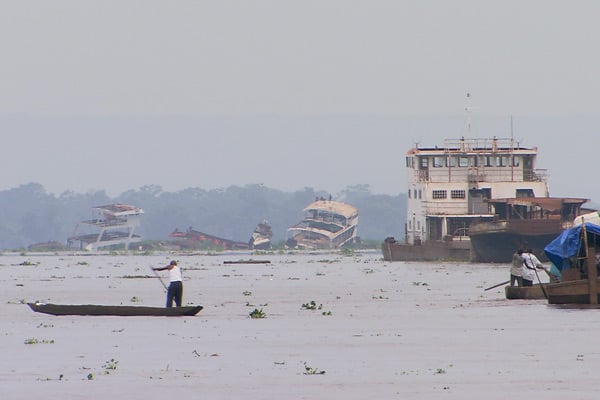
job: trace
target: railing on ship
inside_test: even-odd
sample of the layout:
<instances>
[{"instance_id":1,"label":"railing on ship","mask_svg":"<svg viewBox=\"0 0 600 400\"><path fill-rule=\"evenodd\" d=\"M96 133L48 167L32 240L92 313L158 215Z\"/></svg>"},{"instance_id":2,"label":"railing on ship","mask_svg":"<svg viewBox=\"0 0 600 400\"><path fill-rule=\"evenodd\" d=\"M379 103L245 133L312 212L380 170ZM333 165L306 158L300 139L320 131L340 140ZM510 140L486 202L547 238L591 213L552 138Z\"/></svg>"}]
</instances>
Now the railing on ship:
<instances>
[{"instance_id":1,"label":"railing on ship","mask_svg":"<svg viewBox=\"0 0 600 400\"><path fill-rule=\"evenodd\" d=\"M452 169L450 174L447 169L437 171L423 170L417 170L417 180L421 182L430 182L434 183L451 182L467 182L471 183L486 182L547 182L547 169L521 170L516 170L509 167L497 168L485 168L481 167L475 168L457 168Z\"/></svg>"}]
</instances>

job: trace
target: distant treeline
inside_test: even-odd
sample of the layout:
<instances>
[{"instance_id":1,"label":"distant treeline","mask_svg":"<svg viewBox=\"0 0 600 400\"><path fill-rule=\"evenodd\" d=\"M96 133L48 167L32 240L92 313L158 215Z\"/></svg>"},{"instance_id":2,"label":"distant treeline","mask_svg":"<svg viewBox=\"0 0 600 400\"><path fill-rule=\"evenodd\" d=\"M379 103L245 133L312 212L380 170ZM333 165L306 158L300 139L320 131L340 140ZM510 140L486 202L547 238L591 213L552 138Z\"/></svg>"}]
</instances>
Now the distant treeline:
<instances>
[{"instance_id":1,"label":"distant treeline","mask_svg":"<svg viewBox=\"0 0 600 400\"><path fill-rule=\"evenodd\" d=\"M131 204L145 209L138 232L146 240L169 240L169 235L174 229L185 230L190 228L224 238L246 242L259 222L267 220L272 227L275 242L284 240L287 228L301 220L303 216L303 208L319 196L345 202L359 208L359 224L358 235L365 240L381 241L389 236L403 237L406 205L406 194L392 195L371 194L369 185L350 186L336 194L317 190L308 187L292 193L268 188L262 185L232 186L221 189L206 190L199 188L190 188L175 192L164 192L160 186L148 185L135 190L130 190L111 198L103 190L84 193L65 192L57 196L46 192L43 186L37 183L30 183L13 189L0 191L0 250L11 250L24 249L33 244L52 241L64 243L72 235L78 222L94 217L92 207L115 203Z\"/></svg>"}]
</instances>

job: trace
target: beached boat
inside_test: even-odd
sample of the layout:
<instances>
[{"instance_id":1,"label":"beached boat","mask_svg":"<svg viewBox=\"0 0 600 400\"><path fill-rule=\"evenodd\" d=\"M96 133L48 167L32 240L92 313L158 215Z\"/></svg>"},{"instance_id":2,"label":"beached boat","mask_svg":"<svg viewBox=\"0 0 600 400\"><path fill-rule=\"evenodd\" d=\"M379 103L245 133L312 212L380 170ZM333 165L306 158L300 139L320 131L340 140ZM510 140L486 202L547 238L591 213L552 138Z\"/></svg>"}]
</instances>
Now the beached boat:
<instances>
[{"instance_id":1,"label":"beached boat","mask_svg":"<svg viewBox=\"0 0 600 400\"><path fill-rule=\"evenodd\" d=\"M488 199L489 213L494 216L492 220L475 221L470 225L468 233L470 238L473 252L472 261L481 262L495 262L499 263L510 262L515 249L532 249L534 254L539 255L542 261L547 261L543 252L545 246L564 230L573 226L575 218L581 214L581 206L589 200L580 198L524 197L516 198L494 199Z\"/></svg>"},{"instance_id":2,"label":"beached boat","mask_svg":"<svg viewBox=\"0 0 600 400\"><path fill-rule=\"evenodd\" d=\"M549 284L547 288L549 304L587 304L596 305L600 303L600 280L598 272L597 249L600 245L600 225L585 222L565 231L545 247L544 251L549 259L561 272L561 282Z\"/></svg>"},{"instance_id":3,"label":"beached boat","mask_svg":"<svg viewBox=\"0 0 600 400\"><path fill-rule=\"evenodd\" d=\"M337 249L356 240L358 221L358 208L345 203L336 201L321 199L317 199L303 210L305 215L301 222L291 227L287 231L287 235L286 246L290 248L315 249Z\"/></svg>"},{"instance_id":4,"label":"beached boat","mask_svg":"<svg viewBox=\"0 0 600 400\"><path fill-rule=\"evenodd\" d=\"M535 284L532 286L510 286L512 285L505 286L505 295L506 299L522 299L526 300L541 299L547 299L547 291L546 293L547 284Z\"/></svg>"},{"instance_id":5,"label":"beached boat","mask_svg":"<svg viewBox=\"0 0 600 400\"><path fill-rule=\"evenodd\" d=\"M136 206L121 204L110 204L108 205L98 206L93 208L94 218L82 221L75 226L75 231L73 235L67 239L67 247L72 248L76 247L90 251L96 251L102 248L113 246L124 246L127 251L131 243L139 242L143 239L138 235L134 233L136 228L140 225L140 219L144 211Z\"/></svg>"},{"instance_id":6,"label":"beached boat","mask_svg":"<svg viewBox=\"0 0 600 400\"><path fill-rule=\"evenodd\" d=\"M194 316L203 309L203 306L163 307L132 306L112 305L64 305L44 303L27 303L30 308L36 312L54 315L76 315L99 316Z\"/></svg>"},{"instance_id":7,"label":"beached boat","mask_svg":"<svg viewBox=\"0 0 600 400\"><path fill-rule=\"evenodd\" d=\"M271 248L271 241L273 234L271 227L265 219L263 222L259 223L253 232L249 241L250 249L263 250L267 250Z\"/></svg>"},{"instance_id":8,"label":"beached boat","mask_svg":"<svg viewBox=\"0 0 600 400\"><path fill-rule=\"evenodd\" d=\"M494 221L495 215L489 209L488 200L495 199L534 197L549 197L545 170L535 169L537 148L527 148L512 139L494 138L479 139L464 138L445 140L443 146L427 147L415 147L406 153L406 165L408 172L407 220L404 229L404 241L397 241L391 236L382 243L382 253L386 261L431 261L444 259L468 261L472 259L471 240L468 229L477 221ZM512 247L506 255L509 261L516 247Z\"/></svg>"},{"instance_id":9,"label":"beached boat","mask_svg":"<svg viewBox=\"0 0 600 400\"><path fill-rule=\"evenodd\" d=\"M182 248L194 248L201 246L217 247L223 250L242 250L249 249L249 244L247 243L219 237L210 234L195 230L191 227L184 231L179 231L177 228L168 236L177 240L178 245Z\"/></svg>"}]
</instances>

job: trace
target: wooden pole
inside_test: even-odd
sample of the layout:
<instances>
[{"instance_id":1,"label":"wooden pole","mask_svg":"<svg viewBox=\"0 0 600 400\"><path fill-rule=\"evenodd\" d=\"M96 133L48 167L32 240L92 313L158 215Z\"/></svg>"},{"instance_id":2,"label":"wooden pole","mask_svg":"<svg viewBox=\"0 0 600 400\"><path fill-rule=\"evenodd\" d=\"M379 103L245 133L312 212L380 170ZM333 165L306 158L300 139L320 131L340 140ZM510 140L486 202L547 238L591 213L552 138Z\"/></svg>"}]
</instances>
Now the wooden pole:
<instances>
[{"instance_id":1,"label":"wooden pole","mask_svg":"<svg viewBox=\"0 0 600 400\"><path fill-rule=\"evenodd\" d=\"M595 247L588 248L587 261L586 259L588 273L589 289L589 294L590 304L598 304L598 288L597 277L596 256Z\"/></svg>"}]
</instances>

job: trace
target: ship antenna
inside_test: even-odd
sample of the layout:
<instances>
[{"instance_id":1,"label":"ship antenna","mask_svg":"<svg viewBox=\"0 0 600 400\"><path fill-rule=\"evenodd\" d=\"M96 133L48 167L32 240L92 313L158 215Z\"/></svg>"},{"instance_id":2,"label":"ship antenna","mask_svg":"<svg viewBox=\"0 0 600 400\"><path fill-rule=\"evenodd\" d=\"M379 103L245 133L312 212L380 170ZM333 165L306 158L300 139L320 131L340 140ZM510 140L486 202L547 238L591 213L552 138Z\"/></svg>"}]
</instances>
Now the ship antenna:
<instances>
[{"instance_id":1,"label":"ship antenna","mask_svg":"<svg viewBox=\"0 0 600 400\"><path fill-rule=\"evenodd\" d=\"M467 104L465 108L466 114L467 112L467 139L471 139L472 116L471 100L470 97L471 97L470 93L466 93L466 100Z\"/></svg>"}]
</instances>

